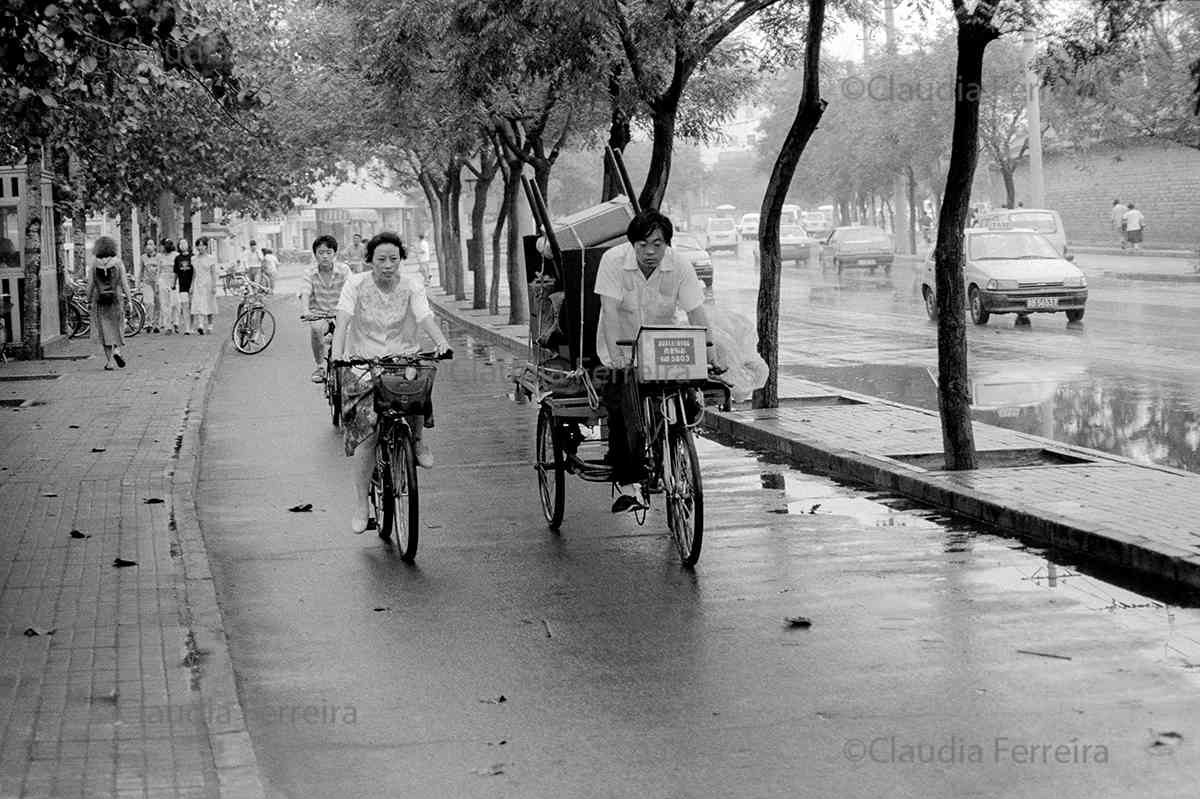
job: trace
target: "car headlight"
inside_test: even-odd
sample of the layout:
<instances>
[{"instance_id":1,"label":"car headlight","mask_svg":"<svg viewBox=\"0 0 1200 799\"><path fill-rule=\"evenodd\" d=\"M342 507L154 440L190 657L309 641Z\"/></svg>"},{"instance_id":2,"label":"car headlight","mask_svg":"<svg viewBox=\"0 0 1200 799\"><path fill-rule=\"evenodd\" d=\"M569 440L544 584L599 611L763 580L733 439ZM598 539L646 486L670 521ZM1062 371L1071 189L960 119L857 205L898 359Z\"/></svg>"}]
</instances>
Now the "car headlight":
<instances>
[{"instance_id":1,"label":"car headlight","mask_svg":"<svg viewBox=\"0 0 1200 799\"><path fill-rule=\"evenodd\" d=\"M1069 277L1064 280L1064 286L1072 288L1085 288L1087 284L1085 276L1081 275Z\"/></svg>"},{"instance_id":2,"label":"car headlight","mask_svg":"<svg viewBox=\"0 0 1200 799\"><path fill-rule=\"evenodd\" d=\"M992 291L1007 291L1019 289L1019 283L1015 280L1002 280L990 279L985 286L986 289Z\"/></svg>"}]
</instances>

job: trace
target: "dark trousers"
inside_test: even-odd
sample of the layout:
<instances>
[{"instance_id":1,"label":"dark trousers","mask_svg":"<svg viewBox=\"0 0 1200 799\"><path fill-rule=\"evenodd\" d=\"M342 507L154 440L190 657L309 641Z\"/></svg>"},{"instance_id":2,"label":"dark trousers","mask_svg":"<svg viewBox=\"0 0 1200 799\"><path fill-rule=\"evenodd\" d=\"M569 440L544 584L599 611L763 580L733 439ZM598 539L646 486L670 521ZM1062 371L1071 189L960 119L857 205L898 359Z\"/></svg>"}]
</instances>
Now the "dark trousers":
<instances>
[{"instance_id":1,"label":"dark trousers","mask_svg":"<svg viewBox=\"0 0 1200 799\"><path fill-rule=\"evenodd\" d=\"M636 381L630 371L610 372L602 387L601 396L607 412L608 426L608 454L607 459L613 470L613 482L622 485L640 482L644 475L643 450L643 427L640 423L641 403Z\"/></svg>"}]
</instances>

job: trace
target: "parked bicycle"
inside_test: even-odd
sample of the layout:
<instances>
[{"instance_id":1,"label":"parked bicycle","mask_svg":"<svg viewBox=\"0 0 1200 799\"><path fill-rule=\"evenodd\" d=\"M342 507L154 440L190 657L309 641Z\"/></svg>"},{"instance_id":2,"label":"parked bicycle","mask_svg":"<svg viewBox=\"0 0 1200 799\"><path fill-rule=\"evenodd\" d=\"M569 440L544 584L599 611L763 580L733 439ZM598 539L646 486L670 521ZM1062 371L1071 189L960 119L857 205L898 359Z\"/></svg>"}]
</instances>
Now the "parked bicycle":
<instances>
[{"instance_id":1,"label":"parked bicycle","mask_svg":"<svg viewBox=\"0 0 1200 799\"><path fill-rule=\"evenodd\" d=\"M425 413L430 401L436 369L434 361L452 358L454 352L448 351L441 356L431 352L383 358L358 358L331 361L333 367L365 367L371 370L374 381L374 401L379 420L375 449L375 464L368 491L369 503L380 538L390 541L394 530L396 546L402 560L413 562L419 543L419 497L415 441L407 419L408 415Z\"/></svg>"},{"instance_id":2,"label":"parked bicycle","mask_svg":"<svg viewBox=\"0 0 1200 799\"><path fill-rule=\"evenodd\" d=\"M325 396L330 409L332 425L339 427L342 406L340 372L332 366L332 340L335 327L336 314L331 312L315 311L310 311L300 316L301 321L308 323L319 321L329 321L324 339L325 345L325 379L323 383Z\"/></svg>"},{"instance_id":3,"label":"parked bicycle","mask_svg":"<svg viewBox=\"0 0 1200 799\"><path fill-rule=\"evenodd\" d=\"M268 292L265 287L246 278L242 277L237 283L242 294L231 334L234 347L243 354L257 354L263 351L273 340L276 328L274 315L266 307L262 296Z\"/></svg>"},{"instance_id":4,"label":"parked bicycle","mask_svg":"<svg viewBox=\"0 0 1200 799\"><path fill-rule=\"evenodd\" d=\"M77 289L69 296L67 306L67 330L69 338L76 338L84 336L90 332L91 320L87 293L85 289ZM125 318L124 337L132 337L141 332L145 324L146 314L142 292L138 289L125 297Z\"/></svg>"}]
</instances>

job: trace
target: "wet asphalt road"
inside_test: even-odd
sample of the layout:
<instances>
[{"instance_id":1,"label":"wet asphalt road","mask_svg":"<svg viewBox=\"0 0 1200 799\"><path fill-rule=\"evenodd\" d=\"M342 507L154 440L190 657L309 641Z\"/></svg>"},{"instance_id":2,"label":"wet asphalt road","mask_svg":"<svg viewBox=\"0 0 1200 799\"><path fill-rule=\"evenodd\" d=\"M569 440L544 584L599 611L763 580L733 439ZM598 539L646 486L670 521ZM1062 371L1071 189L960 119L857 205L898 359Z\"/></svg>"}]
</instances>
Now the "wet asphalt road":
<instances>
[{"instance_id":1,"label":"wet asphalt road","mask_svg":"<svg viewBox=\"0 0 1200 799\"><path fill-rule=\"evenodd\" d=\"M406 566L373 535L351 536L348 464L310 373L302 331L287 301L279 300L277 340L260 356L225 355L205 415L198 504L249 729L271 797L630 796L997 797L1194 796L1196 776L1200 613L1119 588L1029 550L889 497L870 494L714 442L700 442L708 524L704 555L694 573L678 567L659 513L639 528L630 516L612 517L606 487L569 480L567 518L559 536L546 530L538 508L530 457L535 413L506 399L505 364L457 337L458 358L443 367L437 386L436 470L422 472L423 541L416 566ZM789 628L783 620L800 614L812 620L811 629ZM288 513L297 503L313 503L312 513Z\"/></svg>"},{"instance_id":2,"label":"wet asphalt road","mask_svg":"<svg viewBox=\"0 0 1200 799\"><path fill-rule=\"evenodd\" d=\"M1083 324L1068 327L1062 314L1035 314L1027 328L1015 328L1013 315L994 316L985 327L968 326L970 365L977 420L1151 463L1200 472L1200 283L1172 283L1119 280L1103 276L1106 269L1147 268L1137 259L1083 253L1076 260L1089 279L1089 301ZM936 410L936 326L927 319L921 300L918 267L898 263L891 276L860 269L842 275L788 263L782 277L780 372ZM714 301L753 314L758 278L749 241L742 244L738 256L714 255Z\"/></svg>"}]
</instances>

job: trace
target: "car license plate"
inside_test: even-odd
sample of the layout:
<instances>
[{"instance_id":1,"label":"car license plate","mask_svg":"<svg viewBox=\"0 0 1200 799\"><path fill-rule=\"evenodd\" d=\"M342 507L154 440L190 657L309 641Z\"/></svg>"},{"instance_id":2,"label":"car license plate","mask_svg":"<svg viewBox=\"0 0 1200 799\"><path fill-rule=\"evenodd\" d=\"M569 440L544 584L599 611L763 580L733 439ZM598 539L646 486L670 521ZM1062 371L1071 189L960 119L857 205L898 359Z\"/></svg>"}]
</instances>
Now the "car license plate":
<instances>
[{"instance_id":1,"label":"car license plate","mask_svg":"<svg viewBox=\"0 0 1200 799\"><path fill-rule=\"evenodd\" d=\"M1057 308L1058 302L1058 298L1054 297L1032 297L1027 300L1027 307L1032 308Z\"/></svg>"},{"instance_id":2,"label":"car license plate","mask_svg":"<svg viewBox=\"0 0 1200 799\"><path fill-rule=\"evenodd\" d=\"M876 259L858 259L858 264L866 266L872 266L876 265Z\"/></svg>"}]
</instances>

